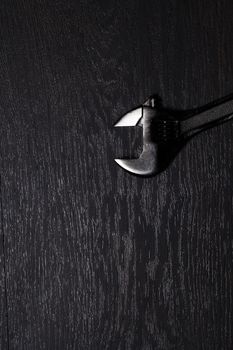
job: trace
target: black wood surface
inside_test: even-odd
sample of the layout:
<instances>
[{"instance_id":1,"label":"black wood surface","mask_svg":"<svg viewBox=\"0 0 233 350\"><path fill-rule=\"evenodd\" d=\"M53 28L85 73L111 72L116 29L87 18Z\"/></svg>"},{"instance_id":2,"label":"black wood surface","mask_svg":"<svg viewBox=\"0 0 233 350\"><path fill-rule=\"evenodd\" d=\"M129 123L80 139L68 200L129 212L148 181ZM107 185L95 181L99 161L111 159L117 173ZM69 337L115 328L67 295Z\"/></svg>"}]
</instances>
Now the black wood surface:
<instances>
[{"instance_id":1,"label":"black wood surface","mask_svg":"<svg viewBox=\"0 0 233 350\"><path fill-rule=\"evenodd\" d=\"M137 178L125 172L114 163L114 157L127 153L124 144L129 145L131 156L139 153L134 134L117 134L112 128L113 123L125 112L143 102L148 95L159 92L166 107L181 109L198 107L233 92L233 4L231 0L171 0L86 1L82 0L0 0L0 159L1 193L0 300L1 349L33 350L42 349L112 350L116 349L147 350L232 349L233 283L232 269L233 255L233 192L232 188L233 168L233 126L231 122L198 135L188 144L165 172L154 178L146 179Z\"/></svg>"}]
</instances>

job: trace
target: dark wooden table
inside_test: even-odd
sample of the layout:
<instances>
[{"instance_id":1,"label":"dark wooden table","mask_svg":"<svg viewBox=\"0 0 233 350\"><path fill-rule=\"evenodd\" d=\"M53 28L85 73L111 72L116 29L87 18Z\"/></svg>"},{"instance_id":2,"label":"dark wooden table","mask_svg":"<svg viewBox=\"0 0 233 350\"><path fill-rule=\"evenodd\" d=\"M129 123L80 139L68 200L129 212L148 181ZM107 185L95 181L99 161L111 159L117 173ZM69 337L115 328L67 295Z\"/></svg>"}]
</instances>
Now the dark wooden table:
<instances>
[{"instance_id":1,"label":"dark wooden table","mask_svg":"<svg viewBox=\"0 0 233 350\"><path fill-rule=\"evenodd\" d=\"M169 350L231 350L233 344L233 122L228 123L198 135L182 151L167 170L157 177L146 179L135 177L125 172L114 163L114 157L124 154L139 154L139 140L132 134L118 133L111 127L121 115L144 101L147 96L157 92L162 98L165 106L180 109L199 107L233 92L233 2L229 0L146 0L91 1L79 0L1 0L0 7L0 208L1 226L0 263L0 349L35 350L105 350Z\"/></svg>"}]
</instances>

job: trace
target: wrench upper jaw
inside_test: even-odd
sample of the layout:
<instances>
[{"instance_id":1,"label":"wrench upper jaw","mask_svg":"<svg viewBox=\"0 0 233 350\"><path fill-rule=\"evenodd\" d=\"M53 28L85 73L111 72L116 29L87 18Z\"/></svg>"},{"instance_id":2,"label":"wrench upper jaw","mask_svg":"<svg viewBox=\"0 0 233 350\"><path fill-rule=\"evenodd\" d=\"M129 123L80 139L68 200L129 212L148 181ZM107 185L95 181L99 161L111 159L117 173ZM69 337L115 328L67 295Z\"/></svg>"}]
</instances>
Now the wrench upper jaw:
<instances>
[{"instance_id":1,"label":"wrench upper jaw","mask_svg":"<svg viewBox=\"0 0 233 350\"><path fill-rule=\"evenodd\" d=\"M114 124L114 127L128 127L140 125L140 120L142 119L143 115L143 110L142 106L141 106L127 113L122 117Z\"/></svg>"}]
</instances>

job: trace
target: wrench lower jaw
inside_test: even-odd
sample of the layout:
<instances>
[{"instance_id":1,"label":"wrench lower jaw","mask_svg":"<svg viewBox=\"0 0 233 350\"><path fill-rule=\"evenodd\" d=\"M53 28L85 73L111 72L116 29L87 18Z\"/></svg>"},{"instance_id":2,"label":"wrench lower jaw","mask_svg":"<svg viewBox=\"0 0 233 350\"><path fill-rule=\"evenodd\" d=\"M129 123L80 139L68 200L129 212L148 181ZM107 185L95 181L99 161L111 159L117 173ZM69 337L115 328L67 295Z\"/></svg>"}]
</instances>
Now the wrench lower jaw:
<instances>
[{"instance_id":1,"label":"wrench lower jaw","mask_svg":"<svg viewBox=\"0 0 233 350\"><path fill-rule=\"evenodd\" d=\"M170 164L173 160L177 154L185 144L187 142L184 140L174 141L168 143L160 144L156 144L150 145L149 150L146 146L139 158L135 159L115 159L118 165L129 172L135 175L146 177L150 177L155 175L165 170Z\"/></svg>"},{"instance_id":2,"label":"wrench lower jaw","mask_svg":"<svg viewBox=\"0 0 233 350\"><path fill-rule=\"evenodd\" d=\"M156 168L152 162L151 168L150 166L148 169L148 165L149 164L145 164L145 161L141 158L137 158L139 159L115 159L115 160L119 166L120 166L124 169L133 174L141 176L151 176L156 174L157 173Z\"/></svg>"},{"instance_id":3,"label":"wrench lower jaw","mask_svg":"<svg viewBox=\"0 0 233 350\"><path fill-rule=\"evenodd\" d=\"M154 175L158 172L157 169L157 155L156 157L157 149L157 145L152 145L154 146L149 148L151 149L144 149L142 153L139 158L135 159L115 159L118 165L119 165L124 169L133 174L141 176L150 176Z\"/></svg>"}]
</instances>

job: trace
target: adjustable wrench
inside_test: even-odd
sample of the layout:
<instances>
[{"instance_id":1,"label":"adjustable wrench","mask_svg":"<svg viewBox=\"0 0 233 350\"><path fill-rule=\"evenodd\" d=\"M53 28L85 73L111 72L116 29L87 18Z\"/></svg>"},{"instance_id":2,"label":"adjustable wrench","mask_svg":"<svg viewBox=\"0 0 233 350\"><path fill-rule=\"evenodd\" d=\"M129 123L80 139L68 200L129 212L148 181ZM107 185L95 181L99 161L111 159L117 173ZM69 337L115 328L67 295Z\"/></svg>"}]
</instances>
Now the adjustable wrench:
<instances>
[{"instance_id":1,"label":"adjustable wrench","mask_svg":"<svg viewBox=\"0 0 233 350\"><path fill-rule=\"evenodd\" d=\"M124 169L136 175L143 176L152 176L158 174L166 168L180 150L187 142L191 137L200 132L209 128L230 120L233 118L233 94L231 96L217 101L204 107L192 111L182 112L178 112L163 108L158 97L151 97L141 106L125 114L113 127L127 127L138 126L143 128L143 149L139 158L135 159L115 159L116 162Z\"/></svg>"}]
</instances>

